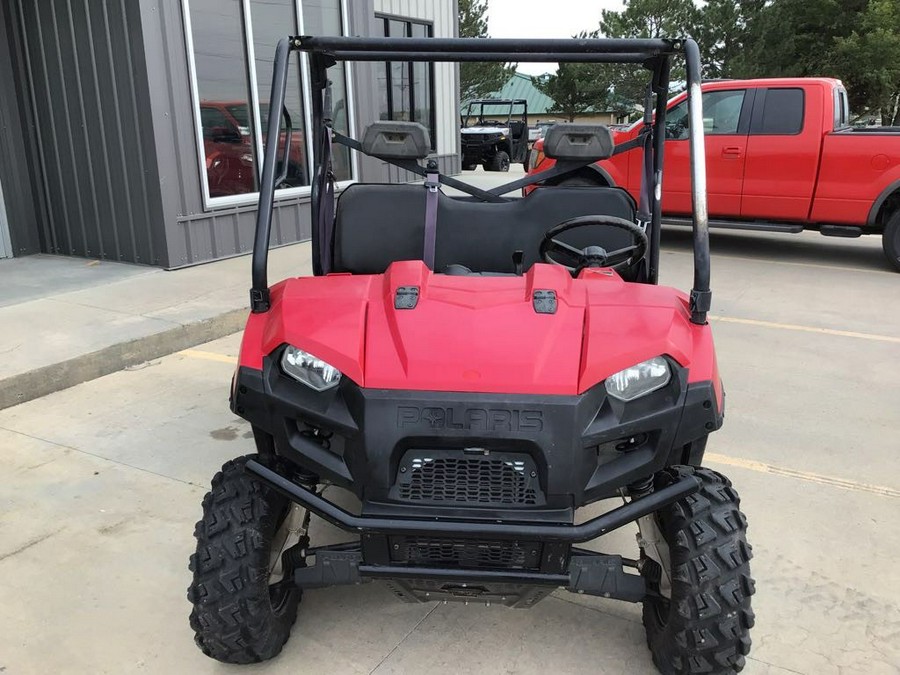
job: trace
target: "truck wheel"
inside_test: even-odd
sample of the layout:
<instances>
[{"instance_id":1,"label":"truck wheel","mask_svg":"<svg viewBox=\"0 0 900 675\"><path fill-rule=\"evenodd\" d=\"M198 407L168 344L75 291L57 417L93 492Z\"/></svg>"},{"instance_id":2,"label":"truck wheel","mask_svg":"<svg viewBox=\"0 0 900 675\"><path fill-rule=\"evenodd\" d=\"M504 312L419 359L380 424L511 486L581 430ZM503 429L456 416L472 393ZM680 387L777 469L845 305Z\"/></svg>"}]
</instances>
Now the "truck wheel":
<instances>
[{"instance_id":1,"label":"truck wheel","mask_svg":"<svg viewBox=\"0 0 900 675\"><path fill-rule=\"evenodd\" d=\"M510 158L508 153L504 151L498 151L485 165L485 169L488 171L508 172L510 167Z\"/></svg>"},{"instance_id":2,"label":"truck wheel","mask_svg":"<svg viewBox=\"0 0 900 675\"><path fill-rule=\"evenodd\" d=\"M472 171L476 169L478 165L477 163L472 163L470 164L464 164L462 167L463 170L468 171Z\"/></svg>"},{"instance_id":3,"label":"truck wheel","mask_svg":"<svg viewBox=\"0 0 900 675\"><path fill-rule=\"evenodd\" d=\"M882 236L883 249L885 254L889 261L896 270L900 272L900 210L897 210L888 221Z\"/></svg>"},{"instance_id":4,"label":"truck wheel","mask_svg":"<svg viewBox=\"0 0 900 675\"><path fill-rule=\"evenodd\" d=\"M679 475L690 474L701 480L702 486L698 492L663 509L647 519L657 528L658 538L647 532L647 520L641 523L642 558L652 557L663 565L656 568L658 581L648 578L649 594L643 605L643 620L653 660L660 672L668 674L735 673L743 669L750 646L749 631L755 621L749 602L755 586L749 568L751 549L746 540L747 521L740 509L740 499L727 477L705 468L675 467L657 475L657 486L661 487L672 482Z\"/></svg>"},{"instance_id":5,"label":"truck wheel","mask_svg":"<svg viewBox=\"0 0 900 675\"><path fill-rule=\"evenodd\" d=\"M272 658L278 654L289 637L301 598L301 591L294 583L290 568L282 567L290 557L290 551L281 556L284 539L283 526L290 526L285 517L294 512L291 503L279 494L261 485L244 471L244 463L255 455L228 461L212 480L212 487L202 500L203 517L195 526L197 549L190 559L189 568L194 574L187 596L193 607L190 618L197 645L208 656L226 663L241 664L254 663ZM273 556L282 565L272 565ZM276 566L279 572L276 578L272 571Z\"/></svg>"}]
</instances>

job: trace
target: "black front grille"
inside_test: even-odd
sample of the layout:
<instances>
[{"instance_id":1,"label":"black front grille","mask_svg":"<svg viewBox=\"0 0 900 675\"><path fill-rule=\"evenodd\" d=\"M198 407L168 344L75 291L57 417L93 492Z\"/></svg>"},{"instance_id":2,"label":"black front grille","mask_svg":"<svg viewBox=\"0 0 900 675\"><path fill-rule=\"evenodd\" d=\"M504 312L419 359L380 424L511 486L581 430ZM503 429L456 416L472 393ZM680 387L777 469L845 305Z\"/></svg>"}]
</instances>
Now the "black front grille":
<instances>
[{"instance_id":1,"label":"black front grille","mask_svg":"<svg viewBox=\"0 0 900 675\"><path fill-rule=\"evenodd\" d=\"M400 562L415 566L430 566L476 568L524 568L533 569L539 567L541 546L538 542L486 541L459 539L417 537L391 537L391 558L393 562Z\"/></svg>"},{"instance_id":2,"label":"black front grille","mask_svg":"<svg viewBox=\"0 0 900 675\"><path fill-rule=\"evenodd\" d=\"M447 503L477 506L542 506L544 501L534 460L528 454L481 451L481 454L469 454L462 450L423 451L411 450L406 453L398 470L396 483L392 490L392 497L400 501L436 504Z\"/></svg>"}]
</instances>

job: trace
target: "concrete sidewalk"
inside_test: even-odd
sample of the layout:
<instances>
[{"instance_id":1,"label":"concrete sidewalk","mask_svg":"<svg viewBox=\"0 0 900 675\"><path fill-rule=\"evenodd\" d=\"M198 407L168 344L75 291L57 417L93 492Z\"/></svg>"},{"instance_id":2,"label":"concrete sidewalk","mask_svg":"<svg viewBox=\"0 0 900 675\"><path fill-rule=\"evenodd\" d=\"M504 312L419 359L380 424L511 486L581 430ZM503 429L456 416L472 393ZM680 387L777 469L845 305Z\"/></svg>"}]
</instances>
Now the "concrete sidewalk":
<instances>
[{"instance_id":1,"label":"concrete sidewalk","mask_svg":"<svg viewBox=\"0 0 900 675\"><path fill-rule=\"evenodd\" d=\"M119 263L40 255L0 262L0 393L0 410L195 345L239 331L247 318L250 280L250 256L243 256L171 272L153 268ZM269 278L273 280L310 273L310 246L305 242L270 251Z\"/></svg>"}]
</instances>

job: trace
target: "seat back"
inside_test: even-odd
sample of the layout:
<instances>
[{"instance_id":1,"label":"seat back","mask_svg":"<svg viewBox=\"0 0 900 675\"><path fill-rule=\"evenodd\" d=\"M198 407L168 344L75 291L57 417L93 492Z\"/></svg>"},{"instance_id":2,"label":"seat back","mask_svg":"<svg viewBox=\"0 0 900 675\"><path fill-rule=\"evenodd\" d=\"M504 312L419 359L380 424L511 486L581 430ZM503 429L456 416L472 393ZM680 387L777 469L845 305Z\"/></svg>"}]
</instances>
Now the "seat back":
<instances>
[{"instance_id":1,"label":"seat back","mask_svg":"<svg viewBox=\"0 0 900 675\"><path fill-rule=\"evenodd\" d=\"M523 250L526 270L538 260L540 244L545 233L558 223L578 216L593 215L609 215L635 221L635 202L622 188L588 187L553 187L535 190L526 197L501 203L486 203L467 198L454 198L439 192L436 244L435 270L439 271L451 264L461 264L476 272L513 272L512 255L517 250ZM334 271L361 274L381 274L394 261L423 259L426 190L420 185L400 184L353 184L342 193L337 204L334 237ZM630 245L630 234L612 227L592 226L565 233L560 238L570 244L581 248L596 244L612 250Z\"/></svg>"}]
</instances>

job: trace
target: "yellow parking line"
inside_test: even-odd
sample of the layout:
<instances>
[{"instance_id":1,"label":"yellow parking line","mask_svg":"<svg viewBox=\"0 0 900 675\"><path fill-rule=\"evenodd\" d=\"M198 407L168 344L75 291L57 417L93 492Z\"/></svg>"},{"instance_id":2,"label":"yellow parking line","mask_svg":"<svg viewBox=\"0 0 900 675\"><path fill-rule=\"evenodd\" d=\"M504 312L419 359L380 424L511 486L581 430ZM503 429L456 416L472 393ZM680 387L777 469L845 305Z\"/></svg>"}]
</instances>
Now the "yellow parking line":
<instances>
[{"instance_id":1,"label":"yellow parking line","mask_svg":"<svg viewBox=\"0 0 900 675\"><path fill-rule=\"evenodd\" d=\"M710 316L712 320L725 323L732 323L784 330L814 333L834 336L855 338L867 340L900 344L900 337L816 327L781 323L733 317L717 316Z\"/></svg>"},{"instance_id":2,"label":"yellow parking line","mask_svg":"<svg viewBox=\"0 0 900 675\"><path fill-rule=\"evenodd\" d=\"M217 353L199 350L188 349L178 352L178 354L190 358L219 362L233 365L237 363L237 358Z\"/></svg>"},{"instance_id":3,"label":"yellow parking line","mask_svg":"<svg viewBox=\"0 0 900 675\"><path fill-rule=\"evenodd\" d=\"M731 457L713 453L706 453L704 458L710 462L738 467L762 473L777 475L848 490L871 493L881 496L900 498L900 491L890 487L870 484L819 474L780 467L757 461Z\"/></svg>"}]
</instances>

